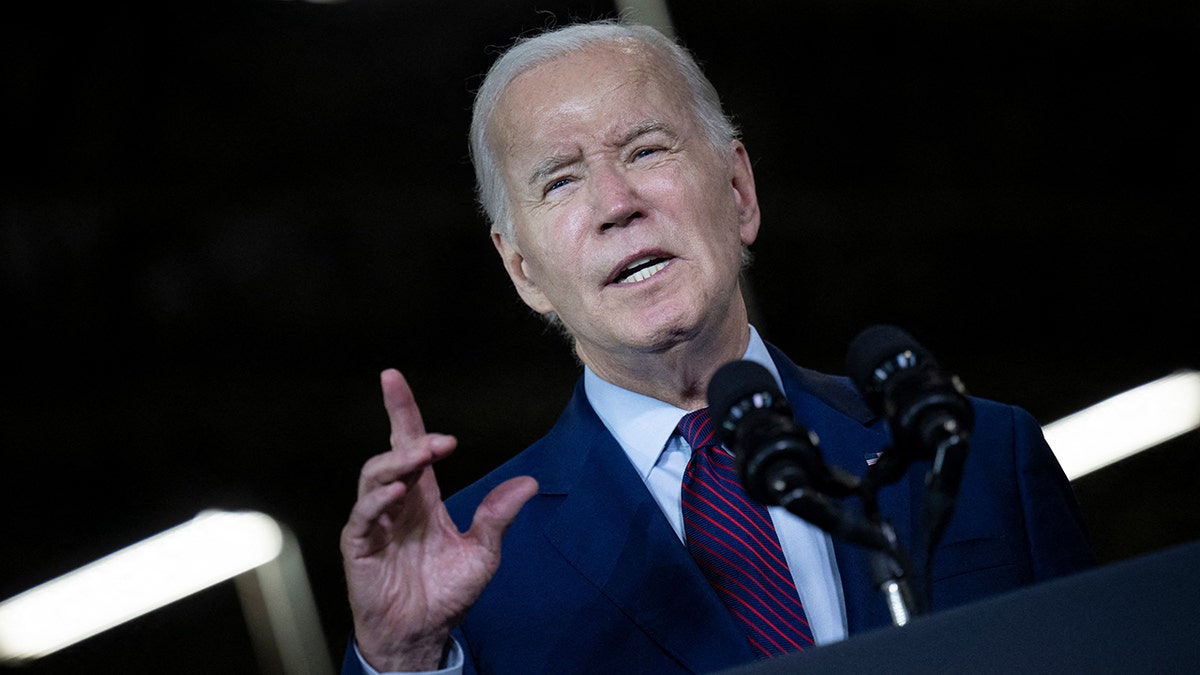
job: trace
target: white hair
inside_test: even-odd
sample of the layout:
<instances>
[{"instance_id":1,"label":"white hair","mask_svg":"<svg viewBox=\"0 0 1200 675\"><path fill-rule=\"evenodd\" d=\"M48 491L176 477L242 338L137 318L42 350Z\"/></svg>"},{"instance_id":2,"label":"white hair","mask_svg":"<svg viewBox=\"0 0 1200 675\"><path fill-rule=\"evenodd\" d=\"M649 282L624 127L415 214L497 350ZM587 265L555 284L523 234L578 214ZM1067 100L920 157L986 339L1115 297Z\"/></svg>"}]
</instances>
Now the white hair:
<instances>
[{"instance_id":1,"label":"white hair","mask_svg":"<svg viewBox=\"0 0 1200 675\"><path fill-rule=\"evenodd\" d=\"M723 110L718 94L688 50L652 27L607 19L571 24L517 40L490 68L475 96L469 140L471 157L476 173L476 198L492 230L511 240L514 231L509 197L489 137L489 121L504 90L517 76L539 65L599 43L633 39L663 55L679 72L690 95L690 107L705 136L723 155L728 149L729 143L738 137L738 130Z\"/></svg>"}]
</instances>

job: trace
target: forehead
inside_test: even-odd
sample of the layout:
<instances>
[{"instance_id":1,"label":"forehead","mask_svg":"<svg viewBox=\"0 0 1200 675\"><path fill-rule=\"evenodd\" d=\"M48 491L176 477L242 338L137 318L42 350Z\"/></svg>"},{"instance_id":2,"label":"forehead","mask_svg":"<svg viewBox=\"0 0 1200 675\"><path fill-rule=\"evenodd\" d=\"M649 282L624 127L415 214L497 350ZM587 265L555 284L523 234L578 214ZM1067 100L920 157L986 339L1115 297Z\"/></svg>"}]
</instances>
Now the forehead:
<instances>
[{"instance_id":1,"label":"forehead","mask_svg":"<svg viewBox=\"0 0 1200 675\"><path fill-rule=\"evenodd\" d=\"M677 127L692 126L690 100L682 76L672 62L654 48L632 40L599 43L555 58L526 70L511 81L500 97L489 124L494 147L503 158L541 145L578 142L583 137L603 138L622 135L632 126L643 124L649 119Z\"/></svg>"}]
</instances>

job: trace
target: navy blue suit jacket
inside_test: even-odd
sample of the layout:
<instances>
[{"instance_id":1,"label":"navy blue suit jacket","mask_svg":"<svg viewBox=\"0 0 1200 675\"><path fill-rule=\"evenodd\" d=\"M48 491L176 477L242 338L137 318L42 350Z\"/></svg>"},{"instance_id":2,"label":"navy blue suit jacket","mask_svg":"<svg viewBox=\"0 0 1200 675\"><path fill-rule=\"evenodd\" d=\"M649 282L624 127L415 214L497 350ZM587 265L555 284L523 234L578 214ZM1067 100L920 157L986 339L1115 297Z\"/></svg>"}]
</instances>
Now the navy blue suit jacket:
<instances>
[{"instance_id":1,"label":"navy blue suit jacket","mask_svg":"<svg viewBox=\"0 0 1200 675\"><path fill-rule=\"evenodd\" d=\"M473 485L446 502L460 528L466 529L480 500L498 483L515 475L533 475L540 490L522 510L504 538L501 567L455 633L466 654L466 673L705 673L754 661L747 641L682 544L626 456L587 401L581 378L565 411L547 435ZM974 398L976 421L954 515L934 555L932 599L935 611L1085 568L1094 562L1071 488L1031 416L1019 408ZM798 422L817 433L825 460L859 476L867 469L866 457L890 444L886 422L875 417L848 379L801 369L768 344ZM871 584L868 550L834 539L851 635L892 624L881 593ZM903 479L879 491L879 508L911 552L915 569L922 569L920 508L927 464L915 464ZM358 671L351 655L344 672Z\"/></svg>"}]
</instances>

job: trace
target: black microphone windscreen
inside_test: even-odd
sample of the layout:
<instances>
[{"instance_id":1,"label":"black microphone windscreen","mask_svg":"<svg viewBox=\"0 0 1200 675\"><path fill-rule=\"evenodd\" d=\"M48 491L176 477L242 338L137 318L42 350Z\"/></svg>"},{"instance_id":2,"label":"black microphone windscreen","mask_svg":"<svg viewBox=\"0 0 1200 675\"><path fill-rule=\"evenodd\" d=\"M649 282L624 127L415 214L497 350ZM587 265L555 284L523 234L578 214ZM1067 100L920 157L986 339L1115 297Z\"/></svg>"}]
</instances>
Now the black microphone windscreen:
<instances>
[{"instance_id":1,"label":"black microphone windscreen","mask_svg":"<svg viewBox=\"0 0 1200 675\"><path fill-rule=\"evenodd\" d=\"M874 372L880 365L907 351L912 352L916 357L918 362L932 364L933 360L930 354L910 335L905 331L892 325L874 325L860 332L851 342L848 348L846 360L846 372L861 392L875 392L878 387Z\"/></svg>"},{"instance_id":2,"label":"black microphone windscreen","mask_svg":"<svg viewBox=\"0 0 1200 675\"><path fill-rule=\"evenodd\" d=\"M718 425L723 425L727 418L731 408L741 400L756 393L769 392L776 398L782 400L783 396L770 372L763 365L747 360L729 362L717 370L710 381L707 391L710 415Z\"/></svg>"}]
</instances>

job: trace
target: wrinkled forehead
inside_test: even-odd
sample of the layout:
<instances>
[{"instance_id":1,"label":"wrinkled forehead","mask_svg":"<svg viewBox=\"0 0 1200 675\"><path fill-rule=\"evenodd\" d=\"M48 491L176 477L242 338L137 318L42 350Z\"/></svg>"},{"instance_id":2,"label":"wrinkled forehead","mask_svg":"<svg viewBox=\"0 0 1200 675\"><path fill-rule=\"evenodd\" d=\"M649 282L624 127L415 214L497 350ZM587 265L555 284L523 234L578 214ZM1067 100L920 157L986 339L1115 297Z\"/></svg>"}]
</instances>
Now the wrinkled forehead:
<instances>
[{"instance_id":1,"label":"wrinkled forehead","mask_svg":"<svg viewBox=\"0 0 1200 675\"><path fill-rule=\"evenodd\" d=\"M633 39L620 39L597 43L544 60L524 70L510 80L501 93L487 125L488 142L494 151L503 155L527 138L537 134L540 126L550 121L560 121L562 116L582 112L585 107L604 105L623 93L632 104L652 103L669 106L690 120L692 114L684 76L670 59L655 47Z\"/></svg>"}]
</instances>

